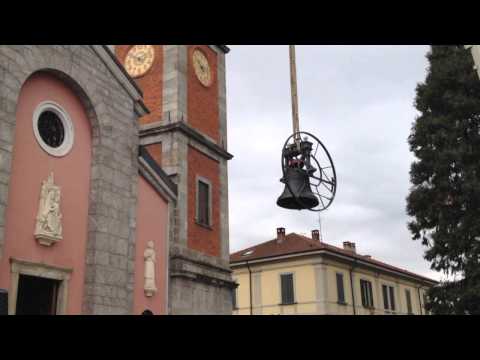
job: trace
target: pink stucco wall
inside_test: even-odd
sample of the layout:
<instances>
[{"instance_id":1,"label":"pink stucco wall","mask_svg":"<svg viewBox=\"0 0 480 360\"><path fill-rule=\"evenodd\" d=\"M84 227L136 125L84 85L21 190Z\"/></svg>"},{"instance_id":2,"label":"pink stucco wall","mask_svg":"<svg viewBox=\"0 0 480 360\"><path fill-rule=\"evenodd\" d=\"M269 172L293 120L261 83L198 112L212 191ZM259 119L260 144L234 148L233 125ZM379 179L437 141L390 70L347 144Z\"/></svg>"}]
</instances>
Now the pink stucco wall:
<instances>
[{"instance_id":1,"label":"pink stucco wall","mask_svg":"<svg viewBox=\"0 0 480 360\"><path fill-rule=\"evenodd\" d=\"M140 176L138 187L137 225L135 272L134 305L134 314L141 314L145 309L149 309L156 315L167 314L167 262L168 256L167 249L168 203L162 198L144 178ZM148 241L153 241L156 254L156 265L155 270L156 286L158 291L154 296L149 298L144 295L144 260L143 256Z\"/></svg>"},{"instance_id":2,"label":"pink stucco wall","mask_svg":"<svg viewBox=\"0 0 480 360\"><path fill-rule=\"evenodd\" d=\"M37 263L41 263L74 269L70 279L67 313L80 315L83 295L86 247L88 226L88 214L91 160L91 126L83 107L76 95L61 81L48 74L39 73L33 75L25 82L18 100L16 120L15 137L6 221L4 254L0 260L0 288L10 288L10 268L9 259L12 257ZM33 113L38 104L48 99L62 106L69 114L74 125L75 137L73 148L65 157L60 158L51 156L41 149L34 136L32 124ZM46 180L53 170L55 178L55 183L61 187L61 211L63 215L63 240L51 247L39 246L34 237L34 230L42 181Z\"/></svg>"}]
</instances>

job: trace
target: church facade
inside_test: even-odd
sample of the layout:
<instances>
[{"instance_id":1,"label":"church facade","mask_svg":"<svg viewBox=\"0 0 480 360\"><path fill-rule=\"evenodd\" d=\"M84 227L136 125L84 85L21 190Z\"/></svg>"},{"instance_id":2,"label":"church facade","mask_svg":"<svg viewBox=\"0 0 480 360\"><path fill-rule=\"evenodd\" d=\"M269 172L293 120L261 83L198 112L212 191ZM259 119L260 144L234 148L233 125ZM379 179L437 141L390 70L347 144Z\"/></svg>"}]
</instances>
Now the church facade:
<instances>
[{"instance_id":1,"label":"church facade","mask_svg":"<svg viewBox=\"0 0 480 360\"><path fill-rule=\"evenodd\" d=\"M221 45L65 45L19 46L1 45L0 50L0 312L12 314L232 314L232 283L228 259L228 183L227 162L233 157L227 151L225 76L225 56L229 49Z\"/></svg>"}]
</instances>

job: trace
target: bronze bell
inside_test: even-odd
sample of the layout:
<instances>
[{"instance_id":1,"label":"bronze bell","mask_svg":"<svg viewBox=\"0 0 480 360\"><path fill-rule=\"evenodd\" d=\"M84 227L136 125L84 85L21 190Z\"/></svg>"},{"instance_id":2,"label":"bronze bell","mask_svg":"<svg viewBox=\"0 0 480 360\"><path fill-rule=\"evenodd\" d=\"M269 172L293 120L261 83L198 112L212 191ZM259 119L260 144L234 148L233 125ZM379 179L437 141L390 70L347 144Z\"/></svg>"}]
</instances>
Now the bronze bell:
<instances>
[{"instance_id":1,"label":"bronze bell","mask_svg":"<svg viewBox=\"0 0 480 360\"><path fill-rule=\"evenodd\" d=\"M277 203L278 206L283 208L300 210L311 209L319 205L319 202L317 198L313 193L310 186L309 175L305 169L288 167L286 171L285 177L280 181L286 184L282 195L278 198ZM289 187L293 193L290 192Z\"/></svg>"}]
</instances>

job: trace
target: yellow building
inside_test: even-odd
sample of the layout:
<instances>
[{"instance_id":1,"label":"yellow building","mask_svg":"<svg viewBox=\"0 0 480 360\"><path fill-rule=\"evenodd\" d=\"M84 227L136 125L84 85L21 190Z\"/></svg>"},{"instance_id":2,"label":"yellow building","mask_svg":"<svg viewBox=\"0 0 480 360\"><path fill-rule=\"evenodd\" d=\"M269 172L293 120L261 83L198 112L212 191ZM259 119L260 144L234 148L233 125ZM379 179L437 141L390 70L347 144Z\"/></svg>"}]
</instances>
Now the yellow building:
<instances>
[{"instance_id":1,"label":"yellow building","mask_svg":"<svg viewBox=\"0 0 480 360\"><path fill-rule=\"evenodd\" d=\"M231 264L234 280L239 284L234 294L234 314L243 315L267 315L292 314L305 315L310 314L337 315L410 314L421 315L426 313L424 307L426 290L438 282L376 260L371 257L358 254L354 243L345 242L343 249L329 245L320 241L318 231L312 231L312 239L294 233L286 235L284 228L279 228L275 239L235 253L231 255Z\"/></svg>"}]
</instances>

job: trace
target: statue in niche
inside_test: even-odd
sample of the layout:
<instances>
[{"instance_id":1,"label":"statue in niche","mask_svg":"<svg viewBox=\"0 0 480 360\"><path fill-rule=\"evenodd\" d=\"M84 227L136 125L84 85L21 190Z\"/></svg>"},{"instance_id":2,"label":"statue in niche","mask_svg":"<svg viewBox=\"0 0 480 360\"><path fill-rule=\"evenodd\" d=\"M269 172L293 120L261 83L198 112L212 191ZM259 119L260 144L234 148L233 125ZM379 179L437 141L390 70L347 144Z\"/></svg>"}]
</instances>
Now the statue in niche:
<instances>
[{"instance_id":1,"label":"statue in niche","mask_svg":"<svg viewBox=\"0 0 480 360\"><path fill-rule=\"evenodd\" d=\"M157 289L155 283L155 271L156 253L154 249L154 244L151 240L147 244L147 248L144 252L145 270L145 281L144 288L146 297L152 297L156 293Z\"/></svg>"},{"instance_id":2,"label":"statue in niche","mask_svg":"<svg viewBox=\"0 0 480 360\"><path fill-rule=\"evenodd\" d=\"M47 181L42 182L39 207L36 220L35 237L41 245L50 246L54 243L62 240L62 215L60 212L60 204L61 192L60 187L54 184L54 176L52 171Z\"/></svg>"}]
</instances>

